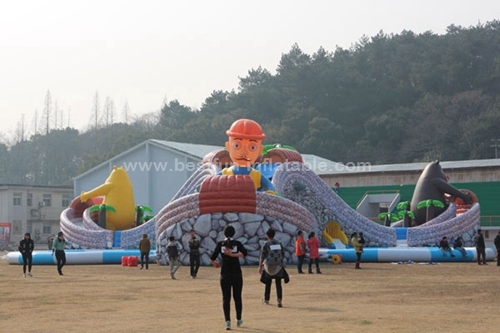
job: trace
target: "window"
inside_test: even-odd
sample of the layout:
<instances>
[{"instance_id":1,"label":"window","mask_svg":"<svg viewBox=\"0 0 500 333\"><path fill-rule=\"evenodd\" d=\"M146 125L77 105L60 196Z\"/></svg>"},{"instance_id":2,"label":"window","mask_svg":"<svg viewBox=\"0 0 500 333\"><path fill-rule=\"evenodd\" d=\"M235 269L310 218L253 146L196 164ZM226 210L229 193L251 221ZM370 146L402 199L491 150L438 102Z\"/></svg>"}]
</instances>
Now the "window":
<instances>
[{"instance_id":1,"label":"window","mask_svg":"<svg viewBox=\"0 0 500 333\"><path fill-rule=\"evenodd\" d=\"M27 206L30 207L32 206L33 202L33 197L32 193L27 193Z\"/></svg>"},{"instance_id":2,"label":"window","mask_svg":"<svg viewBox=\"0 0 500 333\"><path fill-rule=\"evenodd\" d=\"M51 207L52 195L50 194L43 194L43 206L47 207Z\"/></svg>"},{"instance_id":3,"label":"window","mask_svg":"<svg viewBox=\"0 0 500 333\"><path fill-rule=\"evenodd\" d=\"M70 195L67 194L63 194L62 197L62 207L69 207L70 203Z\"/></svg>"},{"instance_id":4,"label":"window","mask_svg":"<svg viewBox=\"0 0 500 333\"><path fill-rule=\"evenodd\" d=\"M22 193L14 193L13 196L13 205L16 206L21 206L22 204Z\"/></svg>"},{"instance_id":5,"label":"window","mask_svg":"<svg viewBox=\"0 0 500 333\"><path fill-rule=\"evenodd\" d=\"M28 230L24 231L22 231L23 226L22 225L22 221L20 220L13 220L12 227L13 225L13 232L17 234L20 234L22 232L24 235L24 232L30 232L30 230L31 226L28 226Z\"/></svg>"},{"instance_id":6,"label":"window","mask_svg":"<svg viewBox=\"0 0 500 333\"><path fill-rule=\"evenodd\" d=\"M43 234L51 234L51 226L49 225L44 225L43 228Z\"/></svg>"}]
</instances>

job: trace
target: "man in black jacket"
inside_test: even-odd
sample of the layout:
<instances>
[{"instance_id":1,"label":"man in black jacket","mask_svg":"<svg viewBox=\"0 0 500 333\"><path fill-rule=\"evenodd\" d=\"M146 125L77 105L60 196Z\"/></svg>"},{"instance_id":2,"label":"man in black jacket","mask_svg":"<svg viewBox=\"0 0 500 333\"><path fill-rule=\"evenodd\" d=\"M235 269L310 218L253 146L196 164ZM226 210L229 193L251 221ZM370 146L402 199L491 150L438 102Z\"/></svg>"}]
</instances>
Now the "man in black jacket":
<instances>
[{"instance_id":1,"label":"man in black jacket","mask_svg":"<svg viewBox=\"0 0 500 333\"><path fill-rule=\"evenodd\" d=\"M500 230L494 240L494 244L496 248L497 254L497 266L500 266Z\"/></svg>"},{"instance_id":2,"label":"man in black jacket","mask_svg":"<svg viewBox=\"0 0 500 333\"><path fill-rule=\"evenodd\" d=\"M482 263L483 265L487 265L486 261L485 244L484 237L481 229L478 229L476 234L474 238L474 242L476 247L477 257L477 261L478 265L481 265L481 255L482 257Z\"/></svg>"},{"instance_id":3,"label":"man in black jacket","mask_svg":"<svg viewBox=\"0 0 500 333\"><path fill-rule=\"evenodd\" d=\"M28 265L28 276L32 277L31 271L32 267L32 253L34 249L34 242L31 238L29 233L25 233L24 237L25 238L21 240L18 248L20 253L22 254L23 260L23 276L26 277L26 269Z\"/></svg>"}]
</instances>

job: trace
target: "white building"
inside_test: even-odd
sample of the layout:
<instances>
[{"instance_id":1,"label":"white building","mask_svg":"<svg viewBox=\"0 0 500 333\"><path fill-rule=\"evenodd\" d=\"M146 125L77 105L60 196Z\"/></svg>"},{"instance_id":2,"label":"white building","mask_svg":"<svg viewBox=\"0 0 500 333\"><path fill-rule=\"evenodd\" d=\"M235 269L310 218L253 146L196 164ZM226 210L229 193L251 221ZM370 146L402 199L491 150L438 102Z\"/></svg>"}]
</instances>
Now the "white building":
<instances>
[{"instance_id":1,"label":"white building","mask_svg":"<svg viewBox=\"0 0 500 333\"><path fill-rule=\"evenodd\" d=\"M204 156L213 151L223 149L223 146L215 146L174 142L157 140L147 140L74 178L74 192L76 197L83 191L88 191L103 184L108 177L114 165L121 166L125 168L132 183L136 205L146 205L152 208L154 215L169 202L181 187L200 165ZM337 163L312 155L303 154L304 163L314 171L318 169L334 170Z\"/></svg>"},{"instance_id":2,"label":"white building","mask_svg":"<svg viewBox=\"0 0 500 333\"><path fill-rule=\"evenodd\" d=\"M60 230L59 227L60 215L63 210L68 207L73 197L73 190L72 186L45 186L23 185L0 185L0 221L13 224L10 233L10 239L11 243L18 243L22 238L25 232L29 232L36 243L46 243L48 237Z\"/></svg>"}]
</instances>

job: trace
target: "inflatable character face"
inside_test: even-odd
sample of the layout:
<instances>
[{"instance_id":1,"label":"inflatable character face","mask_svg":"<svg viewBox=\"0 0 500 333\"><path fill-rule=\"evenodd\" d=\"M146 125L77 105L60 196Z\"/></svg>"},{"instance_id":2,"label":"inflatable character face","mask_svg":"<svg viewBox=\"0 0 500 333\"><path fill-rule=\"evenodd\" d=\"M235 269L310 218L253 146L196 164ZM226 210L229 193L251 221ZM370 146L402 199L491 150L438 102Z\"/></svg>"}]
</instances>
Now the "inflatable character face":
<instances>
[{"instance_id":1,"label":"inflatable character face","mask_svg":"<svg viewBox=\"0 0 500 333\"><path fill-rule=\"evenodd\" d=\"M261 143L265 137L259 124L252 120L246 119L241 119L234 122L231 127L226 133L229 138L225 145L228 151L233 164L239 167L245 167L249 168L255 162L262 152L264 147Z\"/></svg>"}]
</instances>

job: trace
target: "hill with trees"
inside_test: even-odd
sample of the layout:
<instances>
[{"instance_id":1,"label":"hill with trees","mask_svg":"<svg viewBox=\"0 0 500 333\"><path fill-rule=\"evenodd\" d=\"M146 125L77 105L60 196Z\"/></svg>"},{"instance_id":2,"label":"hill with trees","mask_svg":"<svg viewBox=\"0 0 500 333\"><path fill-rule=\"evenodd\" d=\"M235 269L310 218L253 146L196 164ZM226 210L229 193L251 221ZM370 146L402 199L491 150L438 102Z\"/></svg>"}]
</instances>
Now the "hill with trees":
<instances>
[{"instance_id":1,"label":"hill with trees","mask_svg":"<svg viewBox=\"0 0 500 333\"><path fill-rule=\"evenodd\" d=\"M22 135L9 144L0 144L0 182L13 184L60 184L123 151L147 139L156 139L192 143L222 145L226 140L225 132L235 119L252 118L261 124L267 136L265 143L280 143L293 146L301 152L318 155L338 162L402 163L434 160L458 160L496 158L494 147L500 140L500 20L467 28L451 25L443 36L429 32L418 34L406 30L398 34L380 33L370 38L364 36L349 49L338 48L332 52L319 48L313 55L305 54L296 43L287 54L283 54L274 74L263 68L250 69L246 77L240 78L238 89L231 91L213 91L199 109L193 110L176 100L165 102L159 111L126 123L115 123L106 110L91 110L95 123L84 132L71 128L47 128L26 140Z\"/></svg>"}]
</instances>

